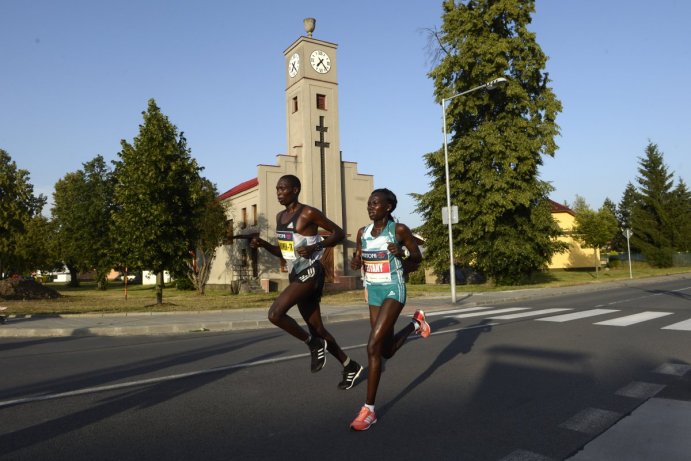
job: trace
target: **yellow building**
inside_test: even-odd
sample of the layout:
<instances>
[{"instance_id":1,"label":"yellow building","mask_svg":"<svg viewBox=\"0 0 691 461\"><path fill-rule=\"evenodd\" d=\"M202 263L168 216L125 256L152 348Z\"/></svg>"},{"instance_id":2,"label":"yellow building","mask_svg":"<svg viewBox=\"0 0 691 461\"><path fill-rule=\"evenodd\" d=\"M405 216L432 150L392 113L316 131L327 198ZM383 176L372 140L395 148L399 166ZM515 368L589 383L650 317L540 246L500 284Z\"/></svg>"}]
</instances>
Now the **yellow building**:
<instances>
[{"instance_id":1,"label":"yellow building","mask_svg":"<svg viewBox=\"0 0 691 461\"><path fill-rule=\"evenodd\" d=\"M573 229L575 224L575 212L566 206L550 200L552 207L552 216L566 234L558 239L568 244L568 251L563 253L554 255L548 267L550 269L561 269L592 268L599 263L599 252L591 248L582 248L580 244L571 235Z\"/></svg>"},{"instance_id":2,"label":"yellow building","mask_svg":"<svg viewBox=\"0 0 691 461\"><path fill-rule=\"evenodd\" d=\"M367 212L367 200L373 189L373 176L358 173L356 163L343 161L341 157L338 109L337 44L311 38L315 20L305 19L305 31L309 35L300 37L284 51L285 98L287 153L276 157L276 165L257 165L257 176L235 186L219 197L228 205L229 231L234 237L217 249L208 284L210 288L228 288L238 284L259 286L266 291L280 289L287 284L287 273L279 264L280 260L267 252L254 250L249 247L248 240L238 237L258 234L267 241L275 242L275 216L284 208L277 202L275 186L281 175L294 174L302 183L300 202L319 208L334 222L343 228L347 237L341 245L327 249L322 259L327 275L327 281L334 288L353 289L360 283L359 271L351 271L348 257L355 249L355 239L358 229L370 222Z\"/></svg>"}]
</instances>

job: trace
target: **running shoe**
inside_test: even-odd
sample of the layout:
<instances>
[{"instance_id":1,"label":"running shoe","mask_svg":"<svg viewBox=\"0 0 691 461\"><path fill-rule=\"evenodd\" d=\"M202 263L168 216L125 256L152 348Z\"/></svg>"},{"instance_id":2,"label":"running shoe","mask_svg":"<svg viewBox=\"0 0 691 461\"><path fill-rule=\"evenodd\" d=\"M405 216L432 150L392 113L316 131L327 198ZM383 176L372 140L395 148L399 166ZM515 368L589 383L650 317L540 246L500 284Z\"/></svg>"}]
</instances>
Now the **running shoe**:
<instances>
[{"instance_id":1,"label":"running shoe","mask_svg":"<svg viewBox=\"0 0 691 461\"><path fill-rule=\"evenodd\" d=\"M338 385L339 388L345 390L352 388L355 382L360 375L364 369L360 364L351 359L349 364L343 368L343 379Z\"/></svg>"},{"instance_id":2,"label":"running shoe","mask_svg":"<svg viewBox=\"0 0 691 461\"><path fill-rule=\"evenodd\" d=\"M366 406L363 406L360 411L357 417L352 421L350 425L350 429L356 431L363 431L369 429L371 425L376 423L377 419L376 415L374 411L370 411Z\"/></svg>"},{"instance_id":3,"label":"running shoe","mask_svg":"<svg viewBox=\"0 0 691 461\"><path fill-rule=\"evenodd\" d=\"M426 322L425 317L424 311L417 309L413 316L413 320L419 324L419 328L415 331L423 338L428 338L431 332L430 325Z\"/></svg>"},{"instance_id":4,"label":"running shoe","mask_svg":"<svg viewBox=\"0 0 691 461\"><path fill-rule=\"evenodd\" d=\"M308 346L310 350L311 356L311 370L313 374L319 371L325 366L327 346L327 342L322 338L313 338Z\"/></svg>"}]
</instances>

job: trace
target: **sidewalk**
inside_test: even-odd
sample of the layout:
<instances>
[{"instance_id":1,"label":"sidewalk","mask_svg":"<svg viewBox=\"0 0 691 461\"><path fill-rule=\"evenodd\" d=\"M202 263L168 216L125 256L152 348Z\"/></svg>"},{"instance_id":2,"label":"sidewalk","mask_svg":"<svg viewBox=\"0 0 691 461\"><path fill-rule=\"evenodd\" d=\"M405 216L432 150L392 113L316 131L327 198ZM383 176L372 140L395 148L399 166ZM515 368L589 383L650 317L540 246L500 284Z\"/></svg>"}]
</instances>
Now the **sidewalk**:
<instances>
[{"instance_id":1,"label":"sidewalk","mask_svg":"<svg viewBox=\"0 0 691 461\"><path fill-rule=\"evenodd\" d=\"M34 316L13 315L11 311L5 311L7 322L0 325L0 338L87 336L91 335L110 336L175 334L208 331L222 331L245 330L275 327L267 320L267 307L257 308L194 312L121 313L115 314L38 315ZM452 305L449 294L439 297L409 298L402 315L410 315L419 308L430 311L487 305L504 302L527 300L606 289L614 286L643 285L655 282L656 278L649 278L565 287L520 289L495 292L457 292L457 303ZM363 298L363 303L345 305L321 304L322 316L325 323L369 318L368 310ZM691 280L691 272L663 277Z\"/></svg>"},{"instance_id":2,"label":"sidewalk","mask_svg":"<svg viewBox=\"0 0 691 461\"><path fill-rule=\"evenodd\" d=\"M90 335L101 336L150 335L175 334L209 331L213 332L269 328L275 328L267 319L268 307L194 312L162 312L142 313L41 315L31 316L14 315L9 311L5 311L8 321L0 326L0 338L88 336ZM498 292L458 293L456 305L451 303L450 294L438 297L409 298L402 315L412 315L416 309L421 308L427 311L443 310L484 305L503 302L532 299L606 288L612 284L599 284L559 288L510 290ZM325 323L363 319L369 318L369 313L363 298L362 303L346 305L321 304L322 317Z\"/></svg>"}]
</instances>

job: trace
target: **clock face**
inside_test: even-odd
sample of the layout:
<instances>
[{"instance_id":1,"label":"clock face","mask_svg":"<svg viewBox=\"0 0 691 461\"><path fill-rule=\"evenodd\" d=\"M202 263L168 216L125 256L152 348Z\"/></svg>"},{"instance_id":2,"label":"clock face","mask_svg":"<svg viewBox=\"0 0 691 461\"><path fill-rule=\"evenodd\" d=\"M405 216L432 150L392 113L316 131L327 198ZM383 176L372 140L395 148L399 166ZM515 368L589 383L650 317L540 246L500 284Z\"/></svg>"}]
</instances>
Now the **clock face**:
<instances>
[{"instance_id":1,"label":"clock face","mask_svg":"<svg viewBox=\"0 0 691 461\"><path fill-rule=\"evenodd\" d=\"M291 57L289 61L288 68L289 75L291 78L296 76L298 72L300 64L300 59L299 54L295 53Z\"/></svg>"},{"instance_id":2,"label":"clock face","mask_svg":"<svg viewBox=\"0 0 691 461\"><path fill-rule=\"evenodd\" d=\"M315 71L322 74L327 73L330 69L331 65L329 56L325 52L321 50L316 50L311 53L310 58L310 62Z\"/></svg>"}]
</instances>

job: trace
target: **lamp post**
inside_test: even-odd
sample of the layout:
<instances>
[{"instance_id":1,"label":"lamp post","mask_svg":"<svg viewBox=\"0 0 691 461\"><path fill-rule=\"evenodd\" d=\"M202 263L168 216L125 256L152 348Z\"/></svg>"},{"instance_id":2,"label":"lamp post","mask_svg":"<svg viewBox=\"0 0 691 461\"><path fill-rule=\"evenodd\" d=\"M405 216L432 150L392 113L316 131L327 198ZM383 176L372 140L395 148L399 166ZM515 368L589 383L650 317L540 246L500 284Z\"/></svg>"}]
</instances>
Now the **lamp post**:
<instances>
[{"instance_id":1,"label":"lamp post","mask_svg":"<svg viewBox=\"0 0 691 461\"><path fill-rule=\"evenodd\" d=\"M633 234L632 230L628 228L624 228L623 230L622 228L623 233L627 240L628 261L629 267L630 279L632 279L632 266L631 261L630 242L630 238Z\"/></svg>"},{"instance_id":2,"label":"lamp post","mask_svg":"<svg viewBox=\"0 0 691 461\"><path fill-rule=\"evenodd\" d=\"M455 271L454 262L452 220L450 185L449 172L448 149L446 114L446 103L453 99L481 89L491 89L499 85L507 82L507 78L499 77L484 84L446 98L442 98L441 103L442 114L443 136L445 167L446 194L447 202L447 212L449 247L451 298L452 303L456 303Z\"/></svg>"}]
</instances>

